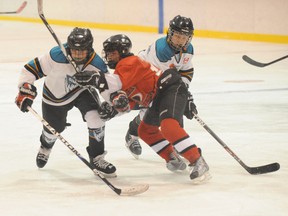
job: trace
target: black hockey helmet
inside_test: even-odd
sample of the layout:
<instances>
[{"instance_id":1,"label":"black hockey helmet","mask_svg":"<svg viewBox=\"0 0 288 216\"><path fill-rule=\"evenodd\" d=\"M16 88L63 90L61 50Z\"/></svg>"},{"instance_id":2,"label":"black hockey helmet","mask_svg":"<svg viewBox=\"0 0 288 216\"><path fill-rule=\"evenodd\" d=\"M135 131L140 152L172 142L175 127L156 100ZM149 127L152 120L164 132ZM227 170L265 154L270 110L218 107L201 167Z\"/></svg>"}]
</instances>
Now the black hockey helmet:
<instances>
[{"instance_id":1,"label":"black hockey helmet","mask_svg":"<svg viewBox=\"0 0 288 216\"><path fill-rule=\"evenodd\" d=\"M71 49L82 50L88 50L92 49L93 43L93 37L90 30L88 29L75 27L69 35L67 39L67 43L69 48Z\"/></svg>"},{"instance_id":2,"label":"black hockey helmet","mask_svg":"<svg viewBox=\"0 0 288 216\"><path fill-rule=\"evenodd\" d=\"M67 43L69 48L71 49L82 50L91 50L93 45L93 37L90 30L88 29L75 27L69 35L67 39Z\"/></svg>"},{"instance_id":3,"label":"black hockey helmet","mask_svg":"<svg viewBox=\"0 0 288 216\"><path fill-rule=\"evenodd\" d=\"M179 51L186 48L190 42L194 33L194 27L191 19L183 16L177 15L170 21L167 36L167 40L168 44L176 51ZM171 39L173 35L175 32L188 36L187 39L186 44L183 46L178 46L174 44L171 41Z\"/></svg>"},{"instance_id":4,"label":"black hockey helmet","mask_svg":"<svg viewBox=\"0 0 288 216\"><path fill-rule=\"evenodd\" d=\"M123 34L119 34L110 37L103 42L103 57L105 60L110 69L115 69L116 66L118 62L110 61L107 60L107 53L109 52L118 51L121 58L125 58L125 57L133 55L130 51L132 47L132 43L128 36L127 36Z\"/></svg>"},{"instance_id":5,"label":"black hockey helmet","mask_svg":"<svg viewBox=\"0 0 288 216\"><path fill-rule=\"evenodd\" d=\"M68 51L71 55L71 53L70 49L81 50L87 50L88 52L86 60L90 57L94 50L93 49L93 37L90 30L85 28L81 28L75 27L69 35L67 39L67 45ZM77 63L79 63L78 61Z\"/></svg>"}]
</instances>

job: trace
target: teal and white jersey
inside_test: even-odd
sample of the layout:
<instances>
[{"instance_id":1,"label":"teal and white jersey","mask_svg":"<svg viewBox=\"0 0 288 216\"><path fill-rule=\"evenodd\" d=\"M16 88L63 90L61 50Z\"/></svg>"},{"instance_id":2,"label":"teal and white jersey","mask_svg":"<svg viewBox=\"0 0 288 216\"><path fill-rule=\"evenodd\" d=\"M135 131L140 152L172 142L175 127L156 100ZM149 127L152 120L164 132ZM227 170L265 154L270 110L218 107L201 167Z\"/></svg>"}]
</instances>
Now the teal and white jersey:
<instances>
[{"instance_id":1,"label":"teal and white jersey","mask_svg":"<svg viewBox=\"0 0 288 216\"><path fill-rule=\"evenodd\" d=\"M22 83L27 82L33 84L37 80L45 77L43 89L43 101L48 104L56 106L61 106L69 103L75 99L79 94L85 90L85 88L80 87L74 80L73 76L76 72L72 65L68 61L62 52L59 46L53 48L47 53L30 61L23 68L19 80L18 86L22 86ZM108 72L107 67L102 59L94 52L93 53L85 65L79 65L80 70L92 70L104 72L104 73Z\"/></svg>"},{"instance_id":2,"label":"teal and white jersey","mask_svg":"<svg viewBox=\"0 0 288 216\"><path fill-rule=\"evenodd\" d=\"M172 67L175 67L181 75L184 82L188 87L193 77L194 67L193 69L192 58L194 54L194 50L191 42L188 46L187 49L177 53L170 47L166 40L166 36L157 40L152 44L145 50L139 52L138 56L151 64L157 68L163 71Z\"/></svg>"}]
</instances>

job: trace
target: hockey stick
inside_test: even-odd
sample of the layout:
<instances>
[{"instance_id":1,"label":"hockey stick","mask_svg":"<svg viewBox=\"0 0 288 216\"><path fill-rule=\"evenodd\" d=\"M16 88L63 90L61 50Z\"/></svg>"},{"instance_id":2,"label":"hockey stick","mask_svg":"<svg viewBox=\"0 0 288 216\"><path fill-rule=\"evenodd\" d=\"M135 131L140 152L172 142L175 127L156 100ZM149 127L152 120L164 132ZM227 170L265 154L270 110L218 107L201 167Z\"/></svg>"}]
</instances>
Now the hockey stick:
<instances>
[{"instance_id":1,"label":"hockey stick","mask_svg":"<svg viewBox=\"0 0 288 216\"><path fill-rule=\"evenodd\" d=\"M50 126L48 122L44 119L32 108L28 106L28 110L36 117L37 117L46 128L62 142L83 162L93 171L95 175L96 175L117 194L119 195L126 196L130 196L140 194L148 190L149 186L148 184L141 184L121 189L116 187L107 180L97 169L93 168L89 162L70 144L63 138L61 134L57 132L54 128Z\"/></svg>"},{"instance_id":2,"label":"hockey stick","mask_svg":"<svg viewBox=\"0 0 288 216\"><path fill-rule=\"evenodd\" d=\"M272 64L282 60L288 58L288 55L287 55L275 60L268 63L264 63L258 62L252 59L246 55L243 55L242 58L244 61L252 65L259 67L264 67Z\"/></svg>"},{"instance_id":3,"label":"hockey stick","mask_svg":"<svg viewBox=\"0 0 288 216\"><path fill-rule=\"evenodd\" d=\"M197 114L193 113L194 114L194 118L198 121L200 125L204 127L204 129L210 133L224 148L244 169L248 172L253 175L260 174L262 174L276 171L280 169L280 164L278 163L274 163L261 166L254 167L250 167L245 164L227 145L204 123Z\"/></svg>"},{"instance_id":4,"label":"hockey stick","mask_svg":"<svg viewBox=\"0 0 288 216\"><path fill-rule=\"evenodd\" d=\"M26 7L27 3L27 1L24 1L19 8L15 11L4 12L0 12L0 14L17 14L21 12L22 12L22 10Z\"/></svg>"}]
</instances>

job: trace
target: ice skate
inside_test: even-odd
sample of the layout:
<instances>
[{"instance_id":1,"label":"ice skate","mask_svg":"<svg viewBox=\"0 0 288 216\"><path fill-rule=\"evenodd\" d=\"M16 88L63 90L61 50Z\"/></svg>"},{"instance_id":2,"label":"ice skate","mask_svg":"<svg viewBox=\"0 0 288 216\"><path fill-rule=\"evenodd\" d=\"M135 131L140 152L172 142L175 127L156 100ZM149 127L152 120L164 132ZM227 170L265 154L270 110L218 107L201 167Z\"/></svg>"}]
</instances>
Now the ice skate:
<instances>
[{"instance_id":1,"label":"ice skate","mask_svg":"<svg viewBox=\"0 0 288 216\"><path fill-rule=\"evenodd\" d=\"M170 155L170 159L166 164L167 169L173 172L181 170L179 171L181 171L186 169L186 165L184 161L178 156L176 152L172 152Z\"/></svg>"},{"instance_id":2,"label":"ice skate","mask_svg":"<svg viewBox=\"0 0 288 216\"><path fill-rule=\"evenodd\" d=\"M43 168L46 164L49 158L49 156L51 152L51 149L53 148L47 148L41 145L38 153L36 159L36 163L38 167L39 168Z\"/></svg>"},{"instance_id":3,"label":"ice skate","mask_svg":"<svg viewBox=\"0 0 288 216\"><path fill-rule=\"evenodd\" d=\"M140 156L142 152L142 148L140 144L139 139L137 136L130 135L128 131L125 137L126 144L125 142L125 144L127 148L136 159L139 159L139 155Z\"/></svg>"},{"instance_id":4,"label":"ice skate","mask_svg":"<svg viewBox=\"0 0 288 216\"><path fill-rule=\"evenodd\" d=\"M116 172L116 167L112 164L106 161L104 158L107 153L106 150L104 153L93 158L94 157L90 157L90 163L92 166L94 168L101 172L105 177L109 178L113 178L117 177Z\"/></svg>"},{"instance_id":5,"label":"ice skate","mask_svg":"<svg viewBox=\"0 0 288 216\"><path fill-rule=\"evenodd\" d=\"M191 164L189 165L191 169L190 175L190 179L191 179L193 183L197 184L198 183L202 183L207 181L212 178L209 172L209 167L208 165L202 156L200 156L199 159L196 160L194 164Z\"/></svg>"}]
</instances>

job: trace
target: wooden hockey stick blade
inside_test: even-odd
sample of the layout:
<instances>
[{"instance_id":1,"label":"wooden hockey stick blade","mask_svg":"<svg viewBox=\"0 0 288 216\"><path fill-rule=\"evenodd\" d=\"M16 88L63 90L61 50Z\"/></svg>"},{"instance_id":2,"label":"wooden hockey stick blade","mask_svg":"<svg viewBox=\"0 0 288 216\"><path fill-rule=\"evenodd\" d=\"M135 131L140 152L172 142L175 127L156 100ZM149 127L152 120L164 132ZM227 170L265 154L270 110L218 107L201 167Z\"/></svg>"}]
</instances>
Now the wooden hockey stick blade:
<instances>
[{"instance_id":1,"label":"wooden hockey stick blade","mask_svg":"<svg viewBox=\"0 0 288 216\"><path fill-rule=\"evenodd\" d=\"M131 187L122 188L120 194L118 195L125 196L132 196L137 195L143 193L149 189L149 185L147 184L138 184L140 185L129 186Z\"/></svg>"},{"instance_id":2,"label":"wooden hockey stick blade","mask_svg":"<svg viewBox=\"0 0 288 216\"><path fill-rule=\"evenodd\" d=\"M254 175L263 174L267 173L274 172L280 169L280 164L278 163L272 163L270 164L257 167L248 167L244 168L251 174Z\"/></svg>"},{"instance_id":3,"label":"wooden hockey stick blade","mask_svg":"<svg viewBox=\"0 0 288 216\"><path fill-rule=\"evenodd\" d=\"M242 58L244 61L252 65L259 67L264 67L272 64L282 60L288 58L288 55L287 55L275 60L268 63L263 63L256 61L252 59L248 56L247 55L243 55Z\"/></svg>"},{"instance_id":4,"label":"wooden hockey stick blade","mask_svg":"<svg viewBox=\"0 0 288 216\"><path fill-rule=\"evenodd\" d=\"M21 12L22 12L22 10L26 7L27 3L27 1L24 1L19 8L15 11L1 12L0 13L1 14L17 14Z\"/></svg>"},{"instance_id":5,"label":"wooden hockey stick blade","mask_svg":"<svg viewBox=\"0 0 288 216\"><path fill-rule=\"evenodd\" d=\"M81 158L81 159L94 173L99 178L104 182L117 194L121 196L132 196L137 195L143 193L149 189L149 185L147 184L140 184L123 188L118 188L116 187L112 184L96 169L91 167L91 166L85 159Z\"/></svg>"}]
</instances>

